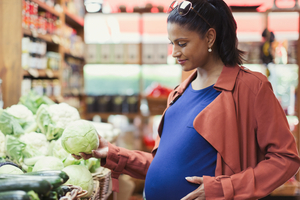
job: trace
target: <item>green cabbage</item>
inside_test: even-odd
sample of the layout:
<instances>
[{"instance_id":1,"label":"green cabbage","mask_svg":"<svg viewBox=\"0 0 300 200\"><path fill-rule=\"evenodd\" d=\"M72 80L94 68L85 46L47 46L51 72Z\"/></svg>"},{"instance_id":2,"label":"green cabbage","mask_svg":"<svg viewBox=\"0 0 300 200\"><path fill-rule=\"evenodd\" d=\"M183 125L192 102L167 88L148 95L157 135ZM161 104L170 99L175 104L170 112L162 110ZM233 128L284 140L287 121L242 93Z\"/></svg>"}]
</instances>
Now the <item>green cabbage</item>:
<instances>
[{"instance_id":1,"label":"green cabbage","mask_svg":"<svg viewBox=\"0 0 300 200\"><path fill-rule=\"evenodd\" d=\"M65 183L66 185L69 184L77 186L79 186L84 190L88 191L88 194L83 197L89 197L92 195L93 189L93 178L90 172L86 167L79 165L71 165L66 167L62 170L62 171L66 172L69 177L69 180Z\"/></svg>"},{"instance_id":2,"label":"green cabbage","mask_svg":"<svg viewBox=\"0 0 300 200\"><path fill-rule=\"evenodd\" d=\"M15 166L8 164L1 166L0 169L0 174L24 174L24 172L19 168Z\"/></svg>"},{"instance_id":3,"label":"green cabbage","mask_svg":"<svg viewBox=\"0 0 300 200\"><path fill-rule=\"evenodd\" d=\"M93 150L97 149L99 145L99 141L98 134L92 123L86 120L78 120L69 124L65 130L64 131L61 137L61 143L64 149L68 152L72 154L79 155L80 151L87 154L91 154L92 150Z\"/></svg>"},{"instance_id":4,"label":"green cabbage","mask_svg":"<svg viewBox=\"0 0 300 200\"><path fill-rule=\"evenodd\" d=\"M51 156L45 156L47 157L43 157L36 162L32 170L34 173L34 171L51 170L61 170L65 167L64 166L61 160L55 157Z\"/></svg>"}]
</instances>

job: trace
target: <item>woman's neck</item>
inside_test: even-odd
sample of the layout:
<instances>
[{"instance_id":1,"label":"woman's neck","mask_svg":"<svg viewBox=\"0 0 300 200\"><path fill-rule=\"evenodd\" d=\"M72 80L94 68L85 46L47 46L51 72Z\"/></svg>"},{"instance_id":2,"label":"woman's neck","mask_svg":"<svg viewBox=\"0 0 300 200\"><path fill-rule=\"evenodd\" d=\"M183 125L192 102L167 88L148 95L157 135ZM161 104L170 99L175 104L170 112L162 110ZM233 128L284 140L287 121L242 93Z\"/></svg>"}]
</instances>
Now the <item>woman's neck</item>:
<instances>
[{"instance_id":1,"label":"woman's neck","mask_svg":"<svg viewBox=\"0 0 300 200\"><path fill-rule=\"evenodd\" d=\"M200 68L197 68L197 77L193 80L192 85L193 89L195 90L199 90L207 87L213 84L215 84L221 73L224 66L225 65L221 62L217 63L214 63L214 65L207 69Z\"/></svg>"}]
</instances>

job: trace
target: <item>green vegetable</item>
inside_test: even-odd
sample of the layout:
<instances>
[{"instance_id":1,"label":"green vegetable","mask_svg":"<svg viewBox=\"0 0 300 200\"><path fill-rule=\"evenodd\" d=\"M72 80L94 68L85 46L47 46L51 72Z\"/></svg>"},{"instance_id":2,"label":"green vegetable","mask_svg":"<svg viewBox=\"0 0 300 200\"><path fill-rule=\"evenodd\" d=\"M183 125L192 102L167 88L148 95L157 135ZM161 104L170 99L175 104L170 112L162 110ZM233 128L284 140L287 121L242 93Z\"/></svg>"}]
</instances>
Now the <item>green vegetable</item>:
<instances>
[{"instance_id":1,"label":"green vegetable","mask_svg":"<svg viewBox=\"0 0 300 200\"><path fill-rule=\"evenodd\" d=\"M18 138L17 138L13 136L7 135L6 138L6 152L9 157L14 161L19 164L22 163L24 157L23 152L25 151L26 145L25 143L19 141Z\"/></svg>"},{"instance_id":2,"label":"green vegetable","mask_svg":"<svg viewBox=\"0 0 300 200\"><path fill-rule=\"evenodd\" d=\"M9 157L15 162L25 168L26 168L29 166L24 163L25 159L26 161L26 163L29 163L29 160L26 160L27 158L32 158L36 157L43 156L42 152L41 151L30 144L26 144L26 143L20 141L20 139L10 135L7 135L6 138L6 152Z\"/></svg>"},{"instance_id":3,"label":"green vegetable","mask_svg":"<svg viewBox=\"0 0 300 200\"><path fill-rule=\"evenodd\" d=\"M27 192L27 193L31 198L31 200L40 200L39 196L38 195L38 194L31 190L32 191Z\"/></svg>"},{"instance_id":4,"label":"green vegetable","mask_svg":"<svg viewBox=\"0 0 300 200\"><path fill-rule=\"evenodd\" d=\"M27 192L32 190L37 193L45 195L49 193L52 188L52 186L49 182L45 180L39 179L33 178L35 179L23 177L25 178L2 179L0 181L1 188L0 186L0 192L6 191L21 190L25 191Z\"/></svg>"},{"instance_id":5,"label":"green vegetable","mask_svg":"<svg viewBox=\"0 0 300 200\"><path fill-rule=\"evenodd\" d=\"M74 158L70 153L67 158L63 161L64 167L66 167L70 165L80 165L83 160L83 159L78 160Z\"/></svg>"},{"instance_id":6,"label":"green vegetable","mask_svg":"<svg viewBox=\"0 0 300 200\"><path fill-rule=\"evenodd\" d=\"M57 139L59 140L53 140L50 142L49 149L49 155L56 157L62 160L63 161L70 155L69 153L65 151L61 144L61 138Z\"/></svg>"},{"instance_id":7,"label":"green vegetable","mask_svg":"<svg viewBox=\"0 0 300 200\"><path fill-rule=\"evenodd\" d=\"M93 189L93 178L91 174L87 168L83 166L77 165L71 165L63 169L69 176L69 180L65 183L66 185L69 184L79 186L84 190L88 190L88 194L83 197L89 197L92 195Z\"/></svg>"},{"instance_id":8,"label":"green vegetable","mask_svg":"<svg viewBox=\"0 0 300 200\"><path fill-rule=\"evenodd\" d=\"M70 123L81 118L77 109L65 103L61 103L59 104L54 104L49 106L44 104L45 105L41 105L37 111L36 116L37 123L43 134L45 134L48 140L58 139L61 135L63 131L69 123Z\"/></svg>"},{"instance_id":9,"label":"green vegetable","mask_svg":"<svg viewBox=\"0 0 300 200\"><path fill-rule=\"evenodd\" d=\"M34 132L37 128L37 124L35 120L35 118L32 112L25 106L21 104L16 104L18 105L12 105L12 106L5 109L9 114L15 117L15 118L19 123L23 129L25 133Z\"/></svg>"},{"instance_id":10,"label":"green vegetable","mask_svg":"<svg viewBox=\"0 0 300 200\"><path fill-rule=\"evenodd\" d=\"M0 175L3 174L24 174L24 172L19 168L13 165L7 164L8 165L4 165L0 167Z\"/></svg>"},{"instance_id":11,"label":"green vegetable","mask_svg":"<svg viewBox=\"0 0 300 200\"><path fill-rule=\"evenodd\" d=\"M61 177L64 181L65 183L69 178L69 177L64 171L56 170L45 170L43 171L38 171L34 172L26 173L26 175L30 175L45 176L57 176Z\"/></svg>"},{"instance_id":12,"label":"green vegetable","mask_svg":"<svg viewBox=\"0 0 300 200\"><path fill-rule=\"evenodd\" d=\"M56 191L50 191L50 193L46 196L42 199L44 200L58 200L58 196Z\"/></svg>"},{"instance_id":13,"label":"green vegetable","mask_svg":"<svg viewBox=\"0 0 300 200\"><path fill-rule=\"evenodd\" d=\"M23 134L24 132L23 128L22 128L17 119L13 118L15 117L11 115L4 110L2 109L0 109L0 131L5 135L13 135L18 137L19 136Z\"/></svg>"},{"instance_id":14,"label":"green vegetable","mask_svg":"<svg viewBox=\"0 0 300 200\"><path fill-rule=\"evenodd\" d=\"M5 136L0 130L0 157L4 157L6 154L6 149L5 140Z\"/></svg>"},{"instance_id":15,"label":"green vegetable","mask_svg":"<svg viewBox=\"0 0 300 200\"><path fill-rule=\"evenodd\" d=\"M87 170L88 168L90 172L93 173L97 170L96 169L100 167L100 159L95 158L91 157L93 158L90 158L86 160L82 160L81 165L82 165L86 167L87 167Z\"/></svg>"},{"instance_id":16,"label":"green vegetable","mask_svg":"<svg viewBox=\"0 0 300 200\"><path fill-rule=\"evenodd\" d=\"M30 146L38 151L39 151L38 155L48 155L48 149L49 143L47 140L46 136L43 134L42 133L30 132L31 133L26 133L20 136L19 140L24 143Z\"/></svg>"},{"instance_id":17,"label":"green vegetable","mask_svg":"<svg viewBox=\"0 0 300 200\"><path fill-rule=\"evenodd\" d=\"M25 191L19 190L11 190L13 191L8 191L0 192L0 200L31 200L30 194L29 196Z\"/></svg>"},{"instance_id":18,"label":"green vegetable","mask_svg":"<svg viewBox=\"0 0 300 200\"><path fill-rule=\"evenodd\" d=\"M43 104L50 105L55 104L51 99L46 96L42 96L38 95L35 91L31 90L28 94L22 96L20 99L19 103L25 105L28 109L32 111L33 114L37 114L36 113L39 107Z\"/></svg>"},{"instance_id":19,"label":"green vegetable","mask_svg":"<svg viewBox=\"0 0 300 200\"><path fill-rule=\"evenodd\" d=\"M52 190L55 192L56 192L58 198L59 198L65 195L66 194L62 188L62 186L60 186Z\"/></svg>"},{"instance_id":20,"label":"green vegetable","mask_svg":"<svg viewBox=\"0 0 300 200\"><path fill-rule=\"evenodd\" d=\"M36 162L34 166L32 171L35 172L35 171L50 170L61 170L65 167L64 166L62 162L62 161L55 157L51 156L45 156L47 157L43 157Z\"/></svg>"},{"instance_id":21,"label":"green vegetable","mask_svg":"<svg viewBox=\"0 0 300 200\"><path fill-rule=\"evenodd\" d=\"M62 145L65 150L70 153L73 154L79 155L80 152L85 152L83 153L91 154L92 150L93 150L97 149L99 145L99 141L98 134L96 130L92 124L89 121L85 120L78 120L69 124L66 129L65 129L61 138Z\"/></svg>"},{"instance_id":22,"label":"green vegetable","mask_svg":"<svg viewBox=\"0 0 300 200\"><path fill-rule=\"evenodd\" d=\"M35 175L19 174L0 174L0 179L16 179L16 178L38 180L45 180L49 182L52 186L53 188L57 188L58 187L64 183L66 182L60 177L55 175L49 176L39 176Z\"/></svg>"},{"instance_id":23,"label":"green vegetable","mask_svg":"<svg viewBox=\"0 0 300 200\"><path fill-rule=\"evenodd\" d=\"M72 191L72 190L69 186L65 185L63 185L59 187L63 190L64 195L67 193Z\"/></svg>"}]
</instances>

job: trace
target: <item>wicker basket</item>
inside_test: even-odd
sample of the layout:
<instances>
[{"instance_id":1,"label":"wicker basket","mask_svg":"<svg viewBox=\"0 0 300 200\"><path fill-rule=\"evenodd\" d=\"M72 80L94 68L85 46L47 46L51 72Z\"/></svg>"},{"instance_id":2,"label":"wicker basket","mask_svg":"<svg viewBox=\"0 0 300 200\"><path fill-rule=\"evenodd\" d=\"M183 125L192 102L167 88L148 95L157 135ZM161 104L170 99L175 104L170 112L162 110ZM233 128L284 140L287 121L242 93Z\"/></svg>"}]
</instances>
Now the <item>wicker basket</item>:
<instances>
[{"instance_id":1,"label":"wicker basket","mask_svg":"<svg viewBox=\"0 0 300 200\"><path fill-rule=\"evenodd\" d=\"M147 97L146 99L148 103L149 110L151 115L162 115L167 106L167 98L165 97Z\"/></svg>"},{"instance_id":2,"label":"wicker basket","mask_svg":"<svg viewBox=\"0 0 300 200\"><path fill-rule=\"evenodd\" d=\"M96 189L92 199L89 200L106 200L112 192L111 173L111 171L110 170L106 168L101 167L99 168L98 168L96 172L92 174L94 181L98 182L99 183L99 187L98 188L94 188Z\"/></svg>"},{"instance_id":3,"label":"wicker basket","mask_svg":"<svg viewBox=\"0 0 300 200\"><path fill-rule=\"evenodd\" d=\"M77 186L69 185L67 186L71 187L72 191L68 193L65 197L61 197L60 200L80 200L78 199L85 200L105 200L108 198L112 191L111 176L111 171L105 168L101 167L97 169L96 173L93 173L92 176L93 176L94 188L93 192L90 198L80 198L83 196L88 192Z\"/></svg>"}]
</instances>

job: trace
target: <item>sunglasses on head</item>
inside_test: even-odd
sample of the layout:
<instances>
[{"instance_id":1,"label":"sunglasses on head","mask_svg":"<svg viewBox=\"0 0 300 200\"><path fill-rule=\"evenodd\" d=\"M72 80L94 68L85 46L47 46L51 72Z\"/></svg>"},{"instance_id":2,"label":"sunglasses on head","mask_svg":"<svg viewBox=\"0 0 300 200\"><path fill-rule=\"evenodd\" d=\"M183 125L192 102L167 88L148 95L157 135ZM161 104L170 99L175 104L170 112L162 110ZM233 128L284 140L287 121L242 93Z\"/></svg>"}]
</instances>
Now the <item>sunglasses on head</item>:
<instances>
[{"instance_id":1,"label":"sunglasses on head","mask_svg":"<svg viewBox=\"0 0 300 200\"><path fill-rule=\"evenodd\" d=\"M212 27L208 21L194 9L191 2L189 1L183 1L180 3L177 2L179 1L173 1L170 5L167 13L169 13L175 9L177 6L177 9L178 13L182 16L184 16L188 14L190 10L194 10L197 15L201 18L211 27Z\"/></svg>"}]
</instances>

